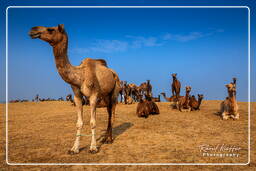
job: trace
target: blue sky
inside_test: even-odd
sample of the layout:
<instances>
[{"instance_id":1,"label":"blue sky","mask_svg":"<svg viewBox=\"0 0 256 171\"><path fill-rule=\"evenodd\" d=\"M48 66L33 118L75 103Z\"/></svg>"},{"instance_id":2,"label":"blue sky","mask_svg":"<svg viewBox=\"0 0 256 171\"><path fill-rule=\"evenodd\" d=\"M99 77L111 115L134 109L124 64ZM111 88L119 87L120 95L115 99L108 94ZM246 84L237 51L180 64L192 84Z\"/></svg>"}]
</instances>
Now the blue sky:
<instances>
[{"instance_id":1,"label":"blue sky","mask_svg":"<svg viewBox=\"0 0 256 171\"><path fill-rule=\"evenodd\" d=\"M12 8L8 10L9 34L8 38L9 44L9 99L23 98L32 99L37 93L44 97L58 98L71 92L69 85L62 80L57 72L51 47L46 43L40 40L33 40L27 35L32 26L54 26L58 24L64 24L69 37L69 47L68 54L72 64L77 65L86 57L106 59L108 65L116 71L121 79L138 85L149 78L153 84L153 95L156 96L163 91L170 95L171 73L178 73L178 77L182 84L182 95L186 85L191 85L193 94L203 94L207 100L224 99L227 95L225 84L229 83L233 77L238 77L238 89L237 97L239 101L247 101L248 73L248 12L247 8L223 9L218 8L198 9L178 8L159 9L155 8L149 9L115 9L111 8L105 9L48 9ZM5 100L1 90L1 101ZM1 83L5 78L1 77Z\"/></svg>"}]
</instances>

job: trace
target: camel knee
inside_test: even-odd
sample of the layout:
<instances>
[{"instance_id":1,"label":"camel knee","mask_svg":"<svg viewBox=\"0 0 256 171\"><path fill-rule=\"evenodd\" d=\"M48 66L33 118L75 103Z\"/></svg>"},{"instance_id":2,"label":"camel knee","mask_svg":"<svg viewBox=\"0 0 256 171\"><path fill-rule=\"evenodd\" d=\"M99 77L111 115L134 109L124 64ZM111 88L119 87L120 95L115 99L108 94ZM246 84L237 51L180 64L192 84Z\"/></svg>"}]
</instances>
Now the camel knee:
<instances>
[{"instance_id":1,"label":"camel knee","mask_svg":"<svg viewBox=\"0 0 256 171\"><path fill-rule=\"evenodd\" d=\"M76 125L77 129L82 129L83 125L83 121L77 121Z\"/></svg>"},{"instance_id":2,"label":"camel knee","mask_svg":"<svg viewBox=\"0 0 256 171\"><path fill-rule=\"evenodd\" d=\"M96 121L95 120L91 120L90 123L91 129L95 129L96 127Z\"/></svg>"}]
</instances>

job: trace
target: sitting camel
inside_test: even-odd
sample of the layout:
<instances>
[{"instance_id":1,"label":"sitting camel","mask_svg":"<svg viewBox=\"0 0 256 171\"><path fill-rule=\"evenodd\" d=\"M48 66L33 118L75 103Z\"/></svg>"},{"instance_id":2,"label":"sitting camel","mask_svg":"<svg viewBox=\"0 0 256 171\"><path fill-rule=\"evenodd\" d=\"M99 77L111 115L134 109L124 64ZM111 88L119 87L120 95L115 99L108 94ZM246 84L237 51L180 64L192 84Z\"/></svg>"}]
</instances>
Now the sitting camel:
<instances>
[{"instance_id":1,"label":"sitting camel","mask_svg":"<svg viewBox=\"0 0 256 171\"><path fill-rule=\"evenodd\" d=\"M159 110L158 106L153 102L150 96L146 96L146 99L144 100L141 98L144 96L140 95L138 96L139 98L139 104L138 102L136 113L138 117L143 117L147 118L148 116L148 115L152 114L153 115L161 113L159 111Z\"/></svg>"},{"instance_id":2,"label":"sitting camel","mask_svg":"<svg viewBox=\"0 0 256 171\"><path fill-rule=\"evenodd\" d=\"M77 111L77 123L76 125L77 129L76 136L73 147L69 150L69 154L74 154L79 153L79 147L81 135L81 130L83 126L83 114L82 99L84 95L90 100L91 114L90 124L91 128L91 143L89 152L94 153L98 152L98 148L96 142L96 108L100 98L103 100L107 108L108 116L108 122L107 131L104 138L101 142L109 143L113 143L112 134L112 114L114 118L117 101L120 85L120 81L116 72L111 69L107 67L106 61L102 59L95 59L87 58L78 66L74 66L70 64L67 53L68 47L68 37L63 24L53 27L46 27L40 26L34 27L30 30L29 34L33 39L38 38L49 43L52 46L55 59L56 66L59 73L63 80L69 84L70 84L74 93L74 100L76 105Z\"/></svg>"},{"instance_id":3,"label":"sitting camel","mask_svg":"<svg viewBox=\"0 0 256 171\"><path fill-rule=\"evenodd\" d=\"M191 90L191 87L190 86L186 86L186 93L185 97L180 97L178 100L178 109L182 112L186 111L190 112L191 111L191 107L189 105L189 96L190 96L189 94Z\"/></svg>"},{"instance_id":4,"label":"sitting camel","mask_svg":"<svg viewBox=\"0 0 256 171\"><path fill-rule=\"evenodd\" d=\"M160 97L160 95L157 96L159 97L152 97L152 101L155 102L161 102Z\"/></svg>"},{"instance_id":5,"label":"sitting camel","mask_svg":"<svg viewBox=\"0 0 256 171\"><path fill-rule=\"evenodd\" d=\"M228 91L228 95L230 95L221 103L220 108L220 112L222 116L223 120L227 120L228 118L232 118L236 120L239 119L238 107L235 94L236 90L236 88L234 84L231 83L226 85Z\"/></svg>"},{"instance_id":6,"label":"sitting camel","mask_svg":"<svg viewBox=\"0 0 256 171\"><path fill-rule=\"evenodd\" d=\"M192 111L196 110L200 110L200 106L203 98L203 94L199 95L201 94L198 94L198 102L196 99L194 95L193 96L189 98L189 106L190 106Z\"/></svg>"}]
</instances>

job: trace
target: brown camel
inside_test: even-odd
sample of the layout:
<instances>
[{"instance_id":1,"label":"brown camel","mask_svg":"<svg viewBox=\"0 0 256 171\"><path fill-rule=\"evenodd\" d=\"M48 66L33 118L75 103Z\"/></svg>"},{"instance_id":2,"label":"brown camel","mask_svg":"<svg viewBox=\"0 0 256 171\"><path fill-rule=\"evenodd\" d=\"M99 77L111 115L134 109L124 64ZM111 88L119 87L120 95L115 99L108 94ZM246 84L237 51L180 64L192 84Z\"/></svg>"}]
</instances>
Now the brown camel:
<instances>
[{"instance_id":1,"label":"brown camel","mask_svg":"<svg viewBox=\"0 0 256 171\"><path fill-rule=\"evenodd\" d=\"M173 75L172 73L173 81L171 88L172 86L172 95L174 96L178 99L180 95L180 91L181 85L178 79L177 78L177 73L174 73Z\"/></svg>"},{"instance_id":2,"label":"brown camel","mask_svg":"<svg viewBox=\"0 0 256 171\"><path fill-rule=\"evenodd\" d=\"M91 109L91 116L90 123L92 136L90 148L89 152L94 153L98 152L98 148L96 142L96 110L97 104L100 99L104 101L107 108L108 114L108 122L107 131L103 141L107 143L112 143L112 113L114 117L116 104L120 86L120 82L117 74L113 70L108 68L106 63L103 59L96 60L87 58L78 66L72 66L69 61L67 54L68 44L68 37L64 29L64 25L62 24L55 27L48 27L38 26L32 28L29 34L33 39L38 38L49 43L53 48L53 52L55 57L55 61L57 69L60 75L64 81L71 85L72 89L74 93L74 100L76 105L78 117L76 126L77 128L76 136L74 146L69 150L69 154L79 153L79 147L81 135L81 130L83 126L83 118L82 97L85 96L89 98Z\"/></svg>"},{"instance_id":3,"label":"brown camel","mask_svg":"<svg viewBox=\"0 0 256 171\"><path fill-rule=\"evenodd\" d=\"M175 97L174 96L170 97L167 97L165 93L163 93L165 92L159 93L163 95L164 99L168 102L174 102L175 101Z\"/></svg>"},{"instance_id":4,"label":"brown camel","mask_svg":"<svg viewBox=\"0 0 256 171\"><path fill-rule=\"evenodd\" d=\"M137 97L139 98L139 102L137 106L136 113L138 117L143 117L147 118L150 113L150 108L147 104L147 101L144 101L142 97L144 96L140 95Z\"/></svg>"},{"instance_id":5,"label":"brown camel","mask_svg":"<svg viewBox=\"0 0 256 171\"><path fill-rule=\"evenodd\" d=\"M189 94L191 90L191 87L190 86L186 86L186 93L185 97L179 98L178 103L178 109L182 112L187 111L191 111L191 107L189 105Z\"/></svg>"},{"instance_id":6,"label":"brown camel","mask_svg":"<svg viewBox=\"0 0 256 171\"><path fill-rule=\"evenodd\" d=\"M236 84L237 78L235 76L233 79L233 83L232 83L235 87L235 91L234 94L236 98Z\"/></svg>"},{"instance_id":7,"label":"brown camel","mask_svg":"<svg viewBox=\"0 0 256 171\"><path fill-rule=\"evenodd\" d=\"M157 96L159 97L153 97L151 98L153 102L161 102L160 97L160 95Z\"/></svg>"},{"instance_id":8,"label":"brown camel","mask_svg":"<svg viewBox=\"0 0 256 171\"><path fill-rule=\"evenodd\" d=\"M238 107L235 95L236 89L235 85L231 83L226 85L228 91L228 95L230 95L221 103L220 108L220 112L222 116L223 120L227 120L228 118L232 118L236 120L239 119Z\"/></svg>"},{"instance_id":9,"label":"brown camel","mask_svg":"<svg viewBox=\"0 0 256 171\"><path fill-rule=\"evenodd\" d=\"M189 104L191 108L192 111L196 110L200 110L200 106L203 98L203 94L198 94L198 102L196 99L194 95L193 96L189 98Z\"/></svg>"},{"instance_id":10,"label":"brown camel","mask_svg":"<svg viewBox=\"0 0 256 171\"><path fill-rule=\"evenodd\" d=\"M139 93L143 95L152 96L152 85L150 84L150 80L146 80L148 81L143 83L139 86Z\"/></svg>"}]
</instances>

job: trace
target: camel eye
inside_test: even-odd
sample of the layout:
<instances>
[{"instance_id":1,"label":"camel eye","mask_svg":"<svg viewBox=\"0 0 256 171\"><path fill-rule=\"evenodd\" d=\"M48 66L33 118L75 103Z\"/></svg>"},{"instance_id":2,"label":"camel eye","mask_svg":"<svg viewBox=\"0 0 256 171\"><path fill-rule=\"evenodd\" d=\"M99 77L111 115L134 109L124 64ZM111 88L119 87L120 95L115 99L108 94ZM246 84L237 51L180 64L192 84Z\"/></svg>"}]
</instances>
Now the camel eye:
<instances>
[{"instance_id":1,"label":"camel eye","mask_svg":"<svg viewBox=\"0 0 256 171\"><path fill-rule=\"evenodd\" d=\"M47 30L51 35L53 33L54 29L48 28Z\"/></svg>"}]
</instances>

